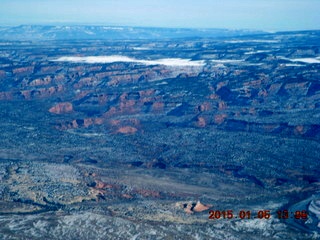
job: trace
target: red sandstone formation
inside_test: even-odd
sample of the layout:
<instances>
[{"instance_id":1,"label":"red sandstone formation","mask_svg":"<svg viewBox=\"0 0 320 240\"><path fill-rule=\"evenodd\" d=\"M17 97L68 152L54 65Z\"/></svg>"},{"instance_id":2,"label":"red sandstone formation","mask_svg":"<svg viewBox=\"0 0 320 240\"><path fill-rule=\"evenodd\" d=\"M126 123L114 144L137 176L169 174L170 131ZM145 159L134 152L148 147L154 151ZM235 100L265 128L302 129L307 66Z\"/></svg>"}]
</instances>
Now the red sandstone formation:
<instances>
[{"instance_id":1,"label":"red sandstone formation","mask_svg":"<svg viewBox=\"0 0 320 240\"><path fill-rule=\"evenodd\" d=\"M191 202L182 204L182 206L184 210L187 214L192 214L196 212L201 212L206 211L212 207L212 205L207 205L203 204L199 201L196 202L198 203L193 203ZM179 205L181 206L180 203Z\"/></svg>"},{"instance_id":2,"label":"red sandstone formation","mask_svg":"<svg viewBox=\"0 0 320 240\"><path fill-rule=\"evenodd\" d=\"M299 125L295 127L294 130L294 134L297 135L304 135L309 129L310 131L310 127L301 125Z\"/></svg>"},{"instance_id":3,"label":"red sandstone formation","mask_svg":"<svg viewBox=\"0 0 320 240\"><path fill-rule=\"evenodd\" d=\"M112 126L119 126L121 122L121 121L117 119L113 119L109 121L109 124Z\"/></svg>"},{"instance_id":4,"label":"red sandstone formation","mask_svg":"<svg viewBox=\"0 0 320 240\"><path fill-rule=\"evenodd\" d=\"M223 110L227 109L227 103L223 101L220 101L218 104L218 108L219 110Z\"/></svg>"},{"instance_id":5,"label":"red sandstone formation","mask_svg":"<svg viewBox=\"0 0 320 240\"><path fill-rule=\"evenodd\" d=\"M189 214L193 214L194 212L192 210L192 204L190 203L188 204L187 205L184 209L185 212Z\"/></svg>"},{"instance_id":6,"label":"red sandstone formation","mask_svg":"<svg viewBox=\"0 0 320 240\"><path fill-rule=\"evenodd\" d=\"M204 117L198 117L198 120L196 124L198 127L202 127L202 128L206 126L207 124L207 122Z\"/></svg>"},{"instance_id":7,"label":"red sandstone formation","mask_svg":"<svg viewBox=\"0 0 320 240\"><path fill-rule=\"evenodd\" d=\"M78 89L84 87L96 86L99 82L96 78L92 77L87 77L85 78L81 78L78 83L74 84L73 88Z\"/></svg>"},{"instance_id":8,"label":"red sandstone formation","mask_svg":"<svg viewBox=\"0 0 320 240\"><path fill-rule=\"evenodd\" d=\"M126 100L128 101L124 101L120 102L120 107L119 105L120 111L120 112L125 113L135 113L139 112L139 109L137 109L137 104L135 100Z\"/></svg>"},{"instance_id":9,"label":"red sandstone formation","mask_svg":"<svg viewBox=\"0 0 320 240\"><path fill-rule=\"evenodd\" d=\"M121 127L115 132L119 133L124 134L133 134L137 132L137 128L129 126L123 126L125 127Z\"/></svg>"},{"instance_id":10,"label":"red sandstone formation","mask_svg":"<svg viewBox=\"0 0 320 240\"><path fill-rule=\"evenodd\" d=\"M70 67L68 70L68 72L74 72L81 73L87 70L85 68L84 66L77 66L75 67Z\"/></svg>"},{"instance_id":11,"label":"red sandstone formation","mask_svg":"<svg viewBox=\"0 0 320 240\"><path fill-rule=\"evenodd\" d=\"M220 98L219 95L215 94L212 94L207 97L212 100L216 100Z\"/></svg>"},{"instance_id":12,"label":"red sandstone formation","mask_svg":"<svg viewBox=\"0 0 320 240\"><path fill-rule=\"evenodd\" d=\"M219 114L215 115L213 120L214 122L215 123L219 125L221 124L227 119L228 115L226 114Z\"/></svg>"},{"instance_id":13,"label":"red sandstone formation","mask_svg":"<svg viewBox=\"0 0 320 240\"><path fill-rule=\"evenodd\" d=\"M199 200L193 209L194 212L200 212L205 211L212 207L212 205L206 205L202 204Z\"/></svg>"},{"instance_id":14,"label":"red sandstone formation","mask_svg":"<svg viewBox=\"0 0 320 240\"><path fill-rule=\"evenodd\" d=\"M164 103L162 102L154 102L152 105L152 111L155 112L162 112L164 109Z\"/></svg>"},{"instance_id":15,"label":"red sandstone formation","mask_svg":"<svg viewBox=\"0 0 320 240\"><path fill-rule=\"evenodd\" d=\"M57 129L63 130L80 128L83 127L87 128L93 125L100 125L104 124L104 119L102 118L85 118L83 119L76 119L71 122L69 122L61 123L61 124L57 126Z\"/></svg>"},{"instance_id":16,"label":"red sandstone formation","mask_svg":"<svg viewBox=\"0 0 320 240\"><path fill-rule=\"evenodd\" d=\"M130 119L112 119L108 121L108 123L112 128L116 128L118 129L122 127L129 126L133 126L137 128L140 126L140 121L137 119L134 118Z\"/></svg>"},{"instance_id":17,"label":"red sandstone formation","mask_svg":"<svg viewBox=\"0 0 320 240\"><path fill-rule=\"evenodd\" d=\"M153 89L149 89L147 90L143 90L139 91L139 93L140 97L144 97L153 95L155 92L155 90Z\"/></svg>"},{"instance_id":18,"label":"red sandstone formation","mask_svg":"<svg viewBox=\"0 0 320 240\"><path fill-rule=\"evenodd\" d=\"M105 183L100 181L96 181L96 183L95 188L100 189L107 189L112 188L114 187L110 184Z\"/></svg>"},{"instance_id":19,"label":"red sandstone formation","mask_svg":"<svg viewBox=\"0 0 320 240\"><path fill-rule=\"evenodd\" d=\"M100 94L98 97L99 106L100 105L105 105L107 103L108 99L108 95L106 94Z\"/></svg>"},{"instance_id":20,"label":"red sandstone formation","mask_svg":"<svg viewBox=\"0 0 320 240\"><path fill-rule=\"evenodd\" d=\"M107 112L102 115L106 118L107 118L116 114L117 113L117 109L115 107L111 107Z\"/></svg>"},{"instance_id":21,"label":"red sandstone formation","mask_svg":"<svg viewBox=\"0 0 320 240\"><path fill-rule=\"evenodd\" d=\"M122 194L121 196L126 199L133 199L133 196L129 194Z\"/></svg>"},{"instance_id":22,"label":"red sandstone formation","mask_svg":"<svg viewBox=\"0 0 320 240\"><path fill-rule=\"evenodd\" d=\"M68 102L62 102L64 103L59 103L54 106L48 110L50 111L49 112L57 114L60 114L69 113L73 111L73 107L72 103Z\"/></svg>"},{"instance_id":23,"label":"red sandstone formation","mask_svg":"<svg viewBox=\"0 0 320 240\"><path fill-rule=\"evenodd\" d=\"M78 113L70 121L59 124L59 129L79 128L105 124L112 133L133 134L142 129L138 120L134 122L127 119L130 115L138 115L141 120L144 114L154 118L150 121L159 121L158 115L162 114L160 121L165 121L165 112L178 106L183 102L187 103L185 109L181 110L181 116L194 115L181 121L186 125L190 124L203 128L212 123L219 125L214 127L238 131L249 131L263 133L280 133L301 136L313 136L311 132L316 129L311 123L315 124L316 120L311 119L307 126L302 120L301 125L293 126L285 122L277 123L277 111L293 116L295 110L319 108L319 85L315 80L319 75L315 70L302 72L297 72L297 77L291 72L285 73L283 68L253 73L248 70L236 69L239 67L231 66L215 67L207 66L200 76L206 77L206 81L200 77L201 87L209 91L206 98L200 96L194 99L192 94L197 92L198 88L194 89L192 84L185 85L185 89L175 88L168 79L165 88L154 81L169 78L188 78L175 80L180 81L188 81L200 72L195 68L189 67L173 67L161 65L151 66L140 65L135 63L117 63L96 65L77 63L70 64L47 62L37 63L39 56L33 55L29 59L36 59L23 68L25 62L14 62L9 71L7 64L2 64L4 70L0 70L0 81L3 85L0 94L0 100L32 100L49 98L53 96L62 102L50 108L49 112L56 114L67 114L73 112L73 106L77 106ZM108 87L120 84L124 85L118 88ZM276 120L270 123L269 115ZM139 84L142 82L150 82L147 84ZM101 118L101 112L105 112ZM150 89L145 89L146 85Z\"/></svg>"},{"instance_id":24,"label":"red sandstone formation","mask_svg":"<svg viewBox=\"0 0 320 240\"><path fill-rule=\"evenodd\" d=\"M23 97L27 100L30 100L31 98L31 92L28 90L23 90L20 92Z\"/></svg>"},{"instance_id":25,"label":"red sandstone formation","mask_svg":"<svg viewBox=\"0 0 320 240\"><path fill-rule=\"evenodd\" d=\"M198 108L200 112L208 111L211 110L211 104L209 102L205 102L198 107Z\"/></svg>"},{"instance_id":26,"label":"red sandstone formation","mask_svg":"<svg viewBox=\"0 0 320 240\"><path fill-rule=\"evenodd\" d=\"M141 75L139 74L125 74L121 75L109 76L110 80L107 84L109 85L107 86L116 86L121 83L130 83L137 82Z\"/></svg>"},{"instance_id":27,"label":"red sandstone formation","mask_svg":"<svg viewBox=\"0 0 320 240\"><path fill-rule=\"evenodd\" d=\"M228 81L222 81L224 82L219 82L216 87L216 91L217 91L223 87L228 85Z\"/></svg>"},{"instance_id":28,"label":"red sandstone formation","mask_svg":"<svg viewBox=\"0 0 320 240\"><path fill-rule=\"evenodd\" d=\"M55 82L60 84L65 82L66 80L66 79L65 75L61 74L57 74L54 76L54 80Z\"/></svg>"},{"instance_id":29,"label":"red sandstone formation","mask_svg":"<svg viewBox=\"0 0 320 240\"><path fill-rule=\"evenodd\" d=\"M94 119L90 118L85 118L83 122L83 127L87 128L88 127L94 124Z\"/></svg>"},{"instance_id":30,"label":"red sandstone formation","mask_svg":"<svg viewBox=\"0 0 320 240\"><path fill-rule=\"evenodd\" d=\"M22 67L13 69L12 71L14 75L18 75L19 76L24 75L28 75L32 74L34 70L34 66L30 66L26 67Z\"/></svg>"},{"instance_id":31,"label":"red sandstone formation","mask_svg":"<svg viewBox=\"0 0 320 240\"><path fill-rule=\"evenodd\" d=\"M27 94L25 91L24 95L30 95L32 99L33 98L44 98L49 97L55 94L60 93L64 91L64 89L63 85L56 85L58 86L54 86L47 88L39 88L35 90L25 90L31 92Z\"/></svg>"},{"instance_id":32,"label":"red sandstone formation","mask_svg":"<svg viewBox=\"0 0 320 240\"><path fill-rule=\"evenodd\" d=\"M47 77L46 77L42 79L36 79L29 83L29 86L37 86L48 85L50 84L52 80L50 76L49 76Z\"/></svg>"},{"instance_id":33,"label":"red sandstone formation","mask_svg":"<svg viewBox=\"0 0 320 240\"><path fill-rule=\"evenodd\" d=\"M96 125L102 125L104 123L104 119L102 118L94 118L93 123Z\"/></svg>"},{"instance_id":34,"label":"red sandstone formation","mask_svg":"<svg viewBox=\"0 0 320 240\"><path fill-rule=\"evenodd\" d=\"M47 67L43 67L40 69L40 73L45 74L53 74L55 73L63 67L59 66L45 66Z\"/></svg>"}]
</instances>

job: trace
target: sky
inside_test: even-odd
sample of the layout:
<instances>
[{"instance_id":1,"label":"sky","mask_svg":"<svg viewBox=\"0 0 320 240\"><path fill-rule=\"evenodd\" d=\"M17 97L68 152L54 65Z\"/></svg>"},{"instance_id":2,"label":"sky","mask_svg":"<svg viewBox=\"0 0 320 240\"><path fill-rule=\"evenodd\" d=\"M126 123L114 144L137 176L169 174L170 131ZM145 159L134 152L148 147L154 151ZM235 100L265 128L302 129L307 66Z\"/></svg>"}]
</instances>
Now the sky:
<instances>
[{"instance_id":1,"label":"sky","mask_svg":"<svg viewBox=\"0 0 320 240\"><path fill-rule=\"evenodd\" d=\"M51 25L69 25L73 24L84 25L137 26L162 27L207 28L251 29L256 30L274 31L285 30L301 30L320 29L320 0L0 0L0 26L30 24Z\"/></svg>"}]
</instances>

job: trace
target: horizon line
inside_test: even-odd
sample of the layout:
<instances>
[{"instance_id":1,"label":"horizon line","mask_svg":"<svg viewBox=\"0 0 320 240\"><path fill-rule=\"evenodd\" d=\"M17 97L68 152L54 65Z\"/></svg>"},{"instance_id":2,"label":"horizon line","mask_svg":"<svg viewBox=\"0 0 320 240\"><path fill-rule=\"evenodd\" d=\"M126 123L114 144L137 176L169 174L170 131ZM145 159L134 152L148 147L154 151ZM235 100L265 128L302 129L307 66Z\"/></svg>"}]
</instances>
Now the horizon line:
<instances>
[{"instance_id":1,"label":"horizon line","mask_svg":"<svg viewBox=\"0 0 320 240\"><path fill-rule=\"evenodd\" d=\"M156 28L165 29L176 29L209 30L223 30L242 31L240 30L247 31L259 31L267 33L272 33L291 32L312 31L320 31L320 29L314 28L316 29L288 29L274 30L247 28L239 28L217 27L190 27L168 26L165 27L161 26L145 26L141 25L137 26L131 25L119 25L115 24L93 23L77 23L73 22L65 23L54 22L52 23L39 23L17 24L0 24L0 27L11 27L32 26L58 26L62 27L75 26L85 26L90 27L88 26L103 27L112 27L117 28L115 27L132 28L151 28L158 29Z\"/></svg>"}]
</instances>

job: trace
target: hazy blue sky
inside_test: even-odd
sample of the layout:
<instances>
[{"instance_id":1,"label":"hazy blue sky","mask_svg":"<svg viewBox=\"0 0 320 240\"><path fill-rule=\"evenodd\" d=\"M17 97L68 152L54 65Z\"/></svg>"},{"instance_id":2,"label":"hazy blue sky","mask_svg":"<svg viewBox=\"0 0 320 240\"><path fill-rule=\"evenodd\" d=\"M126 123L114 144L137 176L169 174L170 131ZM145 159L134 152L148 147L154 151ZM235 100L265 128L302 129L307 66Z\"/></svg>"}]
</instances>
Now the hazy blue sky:
<instances>
[{"instance_id":1,"label":"hazy blue sky","mask_svg":"<svg viewBox=\"0 0 320 240\"><path fill-rule=\"evenodd\" d=\"M115 25L140 26L179 27L230 28L242 28L272 30L287 30L320 29L320 0L0 0L0 25L39 24L92 24Z\"/></svg>"}]
</instances>

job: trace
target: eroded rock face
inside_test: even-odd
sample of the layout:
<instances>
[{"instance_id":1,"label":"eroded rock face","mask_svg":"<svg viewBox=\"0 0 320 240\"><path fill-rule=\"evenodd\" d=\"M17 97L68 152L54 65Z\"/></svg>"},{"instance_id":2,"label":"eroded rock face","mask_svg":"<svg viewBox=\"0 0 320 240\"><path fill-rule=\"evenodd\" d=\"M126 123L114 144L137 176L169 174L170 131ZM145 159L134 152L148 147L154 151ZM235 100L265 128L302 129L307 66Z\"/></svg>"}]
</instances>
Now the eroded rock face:
<instances>
[{"instance_id":1,"label":"eroded rock face","mask_svg":"<svg viewBox=\"0 0 320 240\"><path fill-rule=\"evenodd\" d=\"M183 208L186 213L189 214L197 213L201 212L206 211L212 207L214 206L210 205L203 204L199 201L195 202L197 203L188 202L190 203L176 203L176 206Z\"/></svg>"},{"instance_id":2,"label":"eroded rock face","mask_svg":"<svg viewBox=\"0 0 320 240\"><path fill-rule=\"evenodd\" d=\"M63 102L65 103L59 103L54 106L53 107L49 109L49 112L57 114L61 114L70 113L73 111L73 107L72 103L68 102Z\"/></svg>"},{"instance_id":3,"label":"eroded rock face","mask_svg":"<svg viewBox=\"0 0 320 240\"><path fill-rule=\"evenodd\" d=\"M48 85L50 84L52 80L51 77L45 77L47 78L40 79L36 79L29 83L29 86L35 86Z\"/></svg>"},{"instance_id":4,"label":"eroded rock face","mask_svg":"<svg viewBox=\"0 0 320 240\"><path fill-rule=\"evenodd\" d=\"M215 115L213 120L215 124L221 125L220 124L224 123L224 122L228 117L228 115L226 114L219 114Z\"/></svg>"},{"instance_id":5,"label":"eroded rock face","mask_svg":"<svg viewBox=\"0 0 320 240\"><path fill-rule=\"evenodd\" d=\"M120 127L117 131L117 133L128 134L133 134L137 132L137 129L135 127L127 126L123 126L125 127Z\"/></svg>"},{"instance_id":6,"label":"eroded rock face","mask_svg":"<svg viewBox=\"0 0 320 240\"><path fill-rule=\"evenodd\" d=\"M254 46L250 46L251 52L237 52L239 46L233 43L221 42L228 51L217 49L214 42L205 44L206 48L198 47L191 51L186 47L190 45L195 47L196 43L185 44L181 41L180 55L205 57L206 61L202 67L186 66L150 65L138 64L130 62L100 63L89 64L61 62L48 62L45 54L30 56L32 64L18 64L10 67L10 64L3 64L4 70L0 69L1 86L0 87L0 100L44 100L52 102L48 108L50 113L61 115L67 114L72 117L65 122L60 120L56 123L57 129L65 129L88 128L105 125L107 131L134 134L144 129L140 126L121 124L117 127L107 124L111 120L137 118L141 121L146 117L160 122L165 125L179 125L203 128L214 127L227 130L289 135L296 137L319 137L317 132L312 135L311 130L316 129L317 122L311 111L319 108L320 85L314 80L320 76L316 69L319 64L293 64L288 60L284 60L278 44L269 43L267 53L260 53L265 46L258 43ZM70 55L75 52L90 56L97 49L111 49L98 44L95 48L84 46L70 50ZM297 51L296 46L285 37L278 37L283 38L289 52L302 58L304 52L313 52L315 59L318 53L312 51ZM165 45L165 43L156 43L158 49L171 48L178 45ZM300 120L291 123L289 119L297 119L297 111L306 111L301 114ZM211 50L211 60L204 52ZM159 50L156 54L157 58L163 53ZM249 43L242 42L242 47L246 47Z\"/></svg>"},{"instance_id":7,"label":"eroded rock face","mask_svg":"<svg viewBox=\"0 0 320 240\"><path fill-rule=\"evenodd\" d=\"M25 66L27 67L23 67L12 69L12 71L13 75L18 77L20 76L24 76L32 74L34 70L34 67L32 66Z\"/></svg>"}]
</instances>

